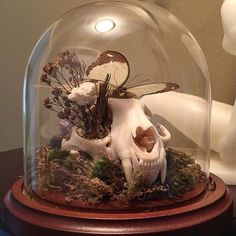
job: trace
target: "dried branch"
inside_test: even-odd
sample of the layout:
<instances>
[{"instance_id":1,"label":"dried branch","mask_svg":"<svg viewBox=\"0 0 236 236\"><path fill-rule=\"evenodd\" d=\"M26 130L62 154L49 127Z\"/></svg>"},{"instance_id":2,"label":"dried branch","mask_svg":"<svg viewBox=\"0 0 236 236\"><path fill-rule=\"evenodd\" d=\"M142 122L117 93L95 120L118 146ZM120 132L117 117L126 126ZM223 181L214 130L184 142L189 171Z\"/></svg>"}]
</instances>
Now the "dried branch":
<instances>
[{"instance_id":1,"label":"dried branch","mask_svg":"<svg viewBox=\"0 0 236 236\"><path fill-rule=\"evenodd\" d=\"M101 83L96 82L97 98L95 104L85 105L80 105L76 102L68 99L68 96L71 92L73 88L78 88L83 83L87 81L85 73L86 71L86 63L78 58L77 54L67 51L59 54L55 61L56 62L50 62L43 67L43 73L41 77L41 82L44 83L52 89L52 98L47 97L44 101L44 106L48 109L57 113L59 118L64 120L80 129L84 137L91 138L100 138L104 137L109 129L109 126L106 121L108 120L107 115L108 99L110 75L106 76L105 82Z\"/></svg>"}]
</instances>

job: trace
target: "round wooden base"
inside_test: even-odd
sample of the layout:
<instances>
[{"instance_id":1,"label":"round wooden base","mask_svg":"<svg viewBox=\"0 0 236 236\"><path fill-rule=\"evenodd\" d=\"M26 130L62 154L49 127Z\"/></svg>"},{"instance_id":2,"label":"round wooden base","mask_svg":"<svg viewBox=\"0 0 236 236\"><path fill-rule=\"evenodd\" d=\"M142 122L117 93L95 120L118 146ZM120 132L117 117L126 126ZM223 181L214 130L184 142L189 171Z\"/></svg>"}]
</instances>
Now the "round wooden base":
<instances>
[{"instance_id":1,"label":"round wooden base","mask_svg":"<svg viewBox=\"0 0 236 236\"><path fill-rule=\"evenodd\" d=\"M163 208L145 212L112 212L89 210L87 213L85 210L75 209L63 206L58 206L42 200L30 199L22 192L22 179L17 181L6 195L4 200L5 208L5 220L6 226L10 233L19 236L25 236L32 235L37 236L41 235L45 236L50 235L64 236L71 235L169 235L167 236L178 235L184 236L187 235L220 235L229 227L232 217L232 198L223 181L216 176L210 175L216 183L216 189L213 191L207 191L200 196L189 201L170 206Z\"/></svg>"}]
</instances>

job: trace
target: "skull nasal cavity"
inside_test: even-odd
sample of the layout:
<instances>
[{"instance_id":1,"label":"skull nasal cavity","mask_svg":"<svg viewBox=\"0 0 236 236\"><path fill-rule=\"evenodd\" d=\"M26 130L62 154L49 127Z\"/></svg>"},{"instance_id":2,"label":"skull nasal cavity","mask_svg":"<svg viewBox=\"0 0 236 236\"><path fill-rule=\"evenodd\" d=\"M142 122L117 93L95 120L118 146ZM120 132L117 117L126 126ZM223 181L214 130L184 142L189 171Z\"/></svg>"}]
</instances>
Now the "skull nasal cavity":
<instances>
[{"instance_id":1,"label":"skull nasal cavity","mask_svg":"<svg viewBox=\"0 0 236 236\"><path fill-rule=\"evenodd\" d=\"M154 146L155 142L155 128L153 127L149 127L149 128L145 130L141 127L137 127L136 132L136 137L134 139L135 143L139 146L140 149L144 149L145 148L147 152L151 152Z\"/></svg>"}]
</instances>

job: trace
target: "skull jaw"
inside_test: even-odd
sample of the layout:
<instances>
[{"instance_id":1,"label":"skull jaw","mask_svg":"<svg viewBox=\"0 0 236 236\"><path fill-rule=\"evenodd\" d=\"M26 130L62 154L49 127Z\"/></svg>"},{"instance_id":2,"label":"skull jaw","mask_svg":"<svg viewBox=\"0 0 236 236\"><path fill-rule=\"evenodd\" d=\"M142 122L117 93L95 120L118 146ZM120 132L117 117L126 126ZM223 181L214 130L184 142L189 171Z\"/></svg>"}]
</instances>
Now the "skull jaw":
<instances>
[{"instance_id":1,"label":"skull jaw","mask_svg":"<svg viewBox=\"0 0 236 236\"><path fill-rule=\"evenodd\" d=\"M164 148L163 147L161 154L161 158L148 161L149 160L145 161L138 159L137 159L136 155L131 155L131 159L129 158L124 158L120 161L122 161L122 165L124 170L127 182L130 183L132 182L134 176L133 175L134 172L137 172L141 174L141 178L142 185L148 187L152 185L157 179L160 174L161 183L164 184L166 177L167 168L166 155Z\"/></svg>"}]
</instances>

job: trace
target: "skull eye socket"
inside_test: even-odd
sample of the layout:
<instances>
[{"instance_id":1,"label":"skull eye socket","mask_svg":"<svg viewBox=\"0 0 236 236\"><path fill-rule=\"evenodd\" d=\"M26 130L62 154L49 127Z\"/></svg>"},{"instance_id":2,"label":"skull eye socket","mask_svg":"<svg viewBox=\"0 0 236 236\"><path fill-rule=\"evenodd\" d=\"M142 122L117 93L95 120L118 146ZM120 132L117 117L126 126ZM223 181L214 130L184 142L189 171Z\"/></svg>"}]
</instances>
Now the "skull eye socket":
<instances>
[{"instance_id":1,"label":"skull eye socket","mask_svg":"<svg viewBox=\"0 0 236 236\"><path fill-rule=\"evenodd\" d=\"M153 127L149 127L149 128L145 130L141 127L137 127L136 132L136 136L137 137L133 138L136 144L142 151L146 151L150 153L152 150L155 144L156 139L155 134L155 129Z\"/></svg>"}]
</instances>

